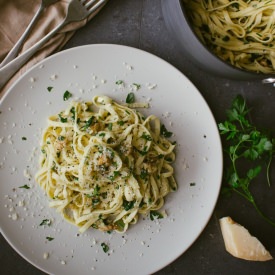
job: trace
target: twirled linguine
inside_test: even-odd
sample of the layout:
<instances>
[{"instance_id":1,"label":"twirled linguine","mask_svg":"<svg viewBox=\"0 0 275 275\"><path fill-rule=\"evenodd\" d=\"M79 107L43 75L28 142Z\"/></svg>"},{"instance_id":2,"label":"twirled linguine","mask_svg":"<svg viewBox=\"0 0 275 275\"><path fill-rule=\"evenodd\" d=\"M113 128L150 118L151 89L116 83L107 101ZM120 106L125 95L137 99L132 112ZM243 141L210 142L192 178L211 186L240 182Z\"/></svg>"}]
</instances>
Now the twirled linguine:
<instances>
[{"instance_id":1,"label":"twirled linguine","mask_svg":"<svg viewBox=\"0 0 275 275\"><path fill-rule=\"evenodd\" d=\"M271 0L267 1L235 0L183 0L184 3L194 27L194 30L200 39L211 51L222 59L231 63L232 65L242 69L259 73L275 73L275 1Z\"/></svg>"},{"instance_id":2,"label":"twirled linguine","mask_svg":"<svg viewBox=\"0 0 275 275\"><path fill-rule=\"evenodd\" d=\"M171 163L175 160L174 145L161 135L161 127L160 120L152 114L146 118L134 109L114 102L111 98L104 96L95 96L91 102L72 102L67 109L48 118L48 127L44 130L41 148L40 168L36 176L36 180L45 191L50 199L50 206L55 208L70 222L80 227L80 233L91 227L104 231L114 230L125 233L129 225L137 222L139 214L147 214L151 211L156 211L164 205L164 198L168 193L177 189L177 185L173 176L173 170Z\"/></svg>"}]
</instances>

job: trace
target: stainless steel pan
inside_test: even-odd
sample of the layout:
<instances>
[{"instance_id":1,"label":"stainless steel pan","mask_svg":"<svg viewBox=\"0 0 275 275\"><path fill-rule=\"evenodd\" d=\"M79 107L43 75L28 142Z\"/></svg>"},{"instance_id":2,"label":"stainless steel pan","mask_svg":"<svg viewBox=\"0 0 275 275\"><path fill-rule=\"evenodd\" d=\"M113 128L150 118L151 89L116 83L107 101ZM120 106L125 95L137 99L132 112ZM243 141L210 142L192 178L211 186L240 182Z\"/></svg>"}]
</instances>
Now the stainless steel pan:
<instances>
[{"instance_id":1,"label":"stainless steel pan","mask_svg":"<svg viewBox=\"0 0 275 275\"><path fill-rule=\"evenodd\" d=\"M252 72L247 72L243 70L236 68L220 59L209 51L199 40L196 35L193 31L187 17L183 6L181 0L161 0L162 10L166 25L172 36L177 42L179 46L187 57L189 58L201 68L204 70L217 76L238 80L255 80L257 79L262 80L266 79L275 78L275 74L273 75L259 74Z\"/></svg>"}]
</instances>

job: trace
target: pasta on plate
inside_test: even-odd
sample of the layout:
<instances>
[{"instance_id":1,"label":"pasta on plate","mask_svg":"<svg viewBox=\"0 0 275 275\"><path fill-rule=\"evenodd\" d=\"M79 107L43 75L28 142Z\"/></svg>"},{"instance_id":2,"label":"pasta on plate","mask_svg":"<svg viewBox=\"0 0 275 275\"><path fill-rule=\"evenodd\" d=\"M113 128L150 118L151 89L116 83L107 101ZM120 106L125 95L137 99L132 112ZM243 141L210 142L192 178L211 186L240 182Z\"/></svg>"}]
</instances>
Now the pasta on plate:
<instances>
[{"instance_id":1,"label":"pasta on plate","mask_svg":"<svg viewBox=\"0 0 275 275\"><path fill-rule=\"evenodd\" d=\"M159 119L152 114L146 118L139 112L129 106L119 104L106 96L95 96L91 102L71 102L67 109L48 118L48 125L43 134L41 149L41 155L39 163L40 168L36 176L36 180L50 199L49 206L57 209L66 220L78 226L81 233L91 227L104 231L112 231L125 232L130 224L136 224L139 214L159 214L158 210L164 205L164 197L169 193L177 189L177 185L173 175L174 171L171 164L175 161L174 144L161 134L163 129Z\"/></svg>"},{"instance_id":2,"label":"pasta on plate","mask_svg":"<svg viewBox=\"0 0 275 275\"><path fill-rule=\"evenodd\" d=\"M228 62L232 65L242 69L259 73L275 73L275 1L268 1L234 0L183 0L195 32L199 38L215 55Z\"/></svg>"}]
</instances>

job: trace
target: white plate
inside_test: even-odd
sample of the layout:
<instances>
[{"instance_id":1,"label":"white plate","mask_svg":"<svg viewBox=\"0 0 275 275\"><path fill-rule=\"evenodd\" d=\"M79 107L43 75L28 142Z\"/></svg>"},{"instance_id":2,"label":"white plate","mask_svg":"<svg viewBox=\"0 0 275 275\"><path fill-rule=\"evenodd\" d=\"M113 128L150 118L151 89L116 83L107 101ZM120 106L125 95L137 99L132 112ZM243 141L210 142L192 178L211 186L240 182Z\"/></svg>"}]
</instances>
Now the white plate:
<instances>
[{"instance_id":1,"label":"white plate","mask_svg":"<svg viewBox=\"0 0 275 275\"><path fill-rule=\"evenodd\" d=\"M171 65L153 55L137 49L115 45L89 45L64 51L48 58L29 71L15 84L1 101L0 125L1 129L0 140L1 157L0 162L1 179L0 192L0 218L1 232L10 244L19 254L38 268L48 273L55 274L95 274L147 274L155 272L172 262L185 251L195 241L206 225L213 211L219 193L222 173L222 153L220 139L215 121L209 108L201 95L189 80ZM160 117L168 130L174 133L173 139L177 141L176 179L179 187L177 192L168 195L165 206L168 215L165 219L154 221L147 219L141 219L124 234L110 234L89 230L82 235L78 235L78 229L64 221L54 210L49 208L47 198L34 180L38 159L41 130L46 126L46 119L49 115L57 113L66 108L68 103L63 100L63 94L68 89L73 95L73 99L82 99L87 100L98 94L105 94L119 101L124 100L132 88L133 83L141 84L141 88L134 92L138 101L150 100L151 108L145 112L154 114ZM51 226L39 226L43 219L53 219ZM109 253L104 253L101 246L102 241L110 247ZM116 84L116 80L123 80L125 84L124 88ZM31 189L18 188L27 184ZM54 237L53 241L47 241L47 236ZM49 255L48 259L43 258L45 253ZM51 93L46 89L53 86Z\"/></svg>"}]
</instances>

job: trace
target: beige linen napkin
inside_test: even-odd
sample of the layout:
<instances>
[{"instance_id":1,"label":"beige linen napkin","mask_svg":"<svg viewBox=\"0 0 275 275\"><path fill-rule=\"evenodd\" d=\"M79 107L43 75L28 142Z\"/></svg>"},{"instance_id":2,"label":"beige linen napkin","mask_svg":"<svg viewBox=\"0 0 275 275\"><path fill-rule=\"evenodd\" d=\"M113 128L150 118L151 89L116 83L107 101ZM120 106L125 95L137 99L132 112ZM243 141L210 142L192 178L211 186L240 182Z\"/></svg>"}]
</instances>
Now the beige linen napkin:
<instances>
[{"instance_id":1,"label":"beige linen napkin","mask_svg":"<svg viewBox=\"0 0 275 275\"><path fill-rule=\"evenodd\" d=\"M23 33L39 7L41 0L0 0L0 16L1 20L0 27L0 63L4 58ZM96 12L81 22L74 22L67 25L43 46L12 78L0 92L0 98L4 94L14 81L20 77L21 75L35 64L49 55L60 50L64 45L72 36L76 30L85 25L97 12ZM22 48L21 52L23 52L29 48L37 42L53 29L56 26L63 21L66 14L68 4L71 0L60 0L46 9L42 14L29 35Z\"/></svg>"}]
</instances>

